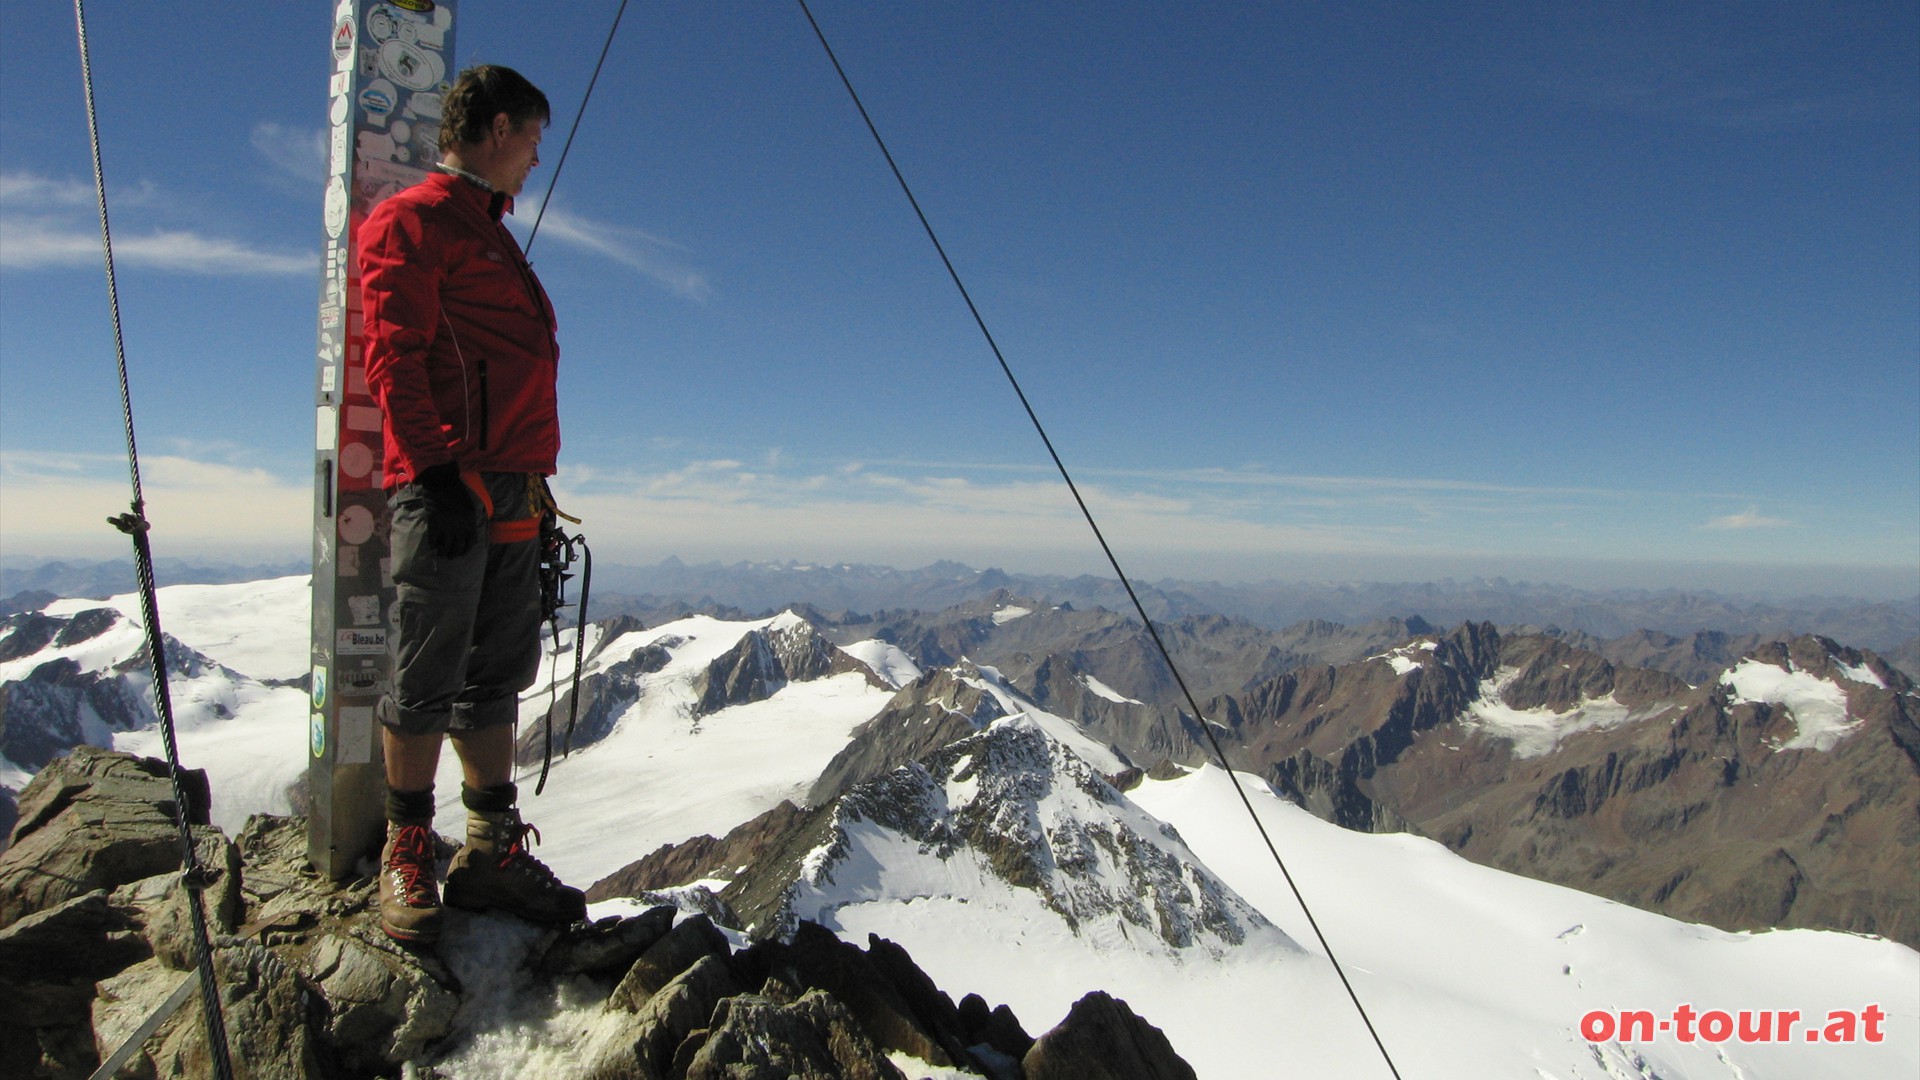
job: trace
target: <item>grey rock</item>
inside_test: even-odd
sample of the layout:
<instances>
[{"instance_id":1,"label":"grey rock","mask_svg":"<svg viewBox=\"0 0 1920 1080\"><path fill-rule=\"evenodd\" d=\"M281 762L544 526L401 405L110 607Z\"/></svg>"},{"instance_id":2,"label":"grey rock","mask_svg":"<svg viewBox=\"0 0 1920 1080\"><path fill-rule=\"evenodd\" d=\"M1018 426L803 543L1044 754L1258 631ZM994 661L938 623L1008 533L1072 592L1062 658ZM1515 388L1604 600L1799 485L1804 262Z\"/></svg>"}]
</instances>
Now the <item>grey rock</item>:
<instances>
[{"instance_id":1,"label":"grey rock","mask_svg":"<svg viewBox=\"0 0 1920 1080\"><path fill-rule=\"evenodd\" d=\"M581 974L610 979L622 977L647 950L666 935L672 927L675 911L672 906L657 906L635 917L603 919L585 927L571 926L561 931L534 966L537 973L549 977Z\"/></svg>"},{"instance_id":2,"label":"grey rock","mask_svg":"<svg viewBox=\"0 0 1920 1080\"><path fill-rule=\"evenodd\" d=\"M174 791L166 763L82 746L41 770L20 797L19 818L8 850L0 856L0 926L96 889L108 889L179 869L181 858ZM187 819L193 825L207 825L207 783L204 771L186 770L182 777L188 796Z\"/></svg>"},{"instance_id":3,"label":"grey rock","mask_svg":"<svg viewBox=\"0 0 1920 1080\"><path fill-rule=\"evenodd\" d=\"M326 1041L350 1068L376 1071L422 1056L430 1044L448 1035L460 1002L449 975L430 971L418 958L374 932L358 927L320 937L311 952L307 976L330 1005L322 1026Z\"/></svg>"},{"instance_id":4,"label":"grey rock","mask_svg":"<svg viewBox=\"0 0 1920 1080\"><path fill-rule=\"evenodd\" d=\"M760 997L740 996L724 1000L713 1014L711 1031L701 1049L690 1059L686 1080L904 1080L904 1076L863 1032L846 1007L826 992L812 989L791 1005L779 1005Z\"/></svg>"},{"instance_id":5,"label":"grey rock","mask_svg":"<svg viewBox=\"0 0 1920 1080\"><path fill-rule=\"evenodd\" d=\"M706 1028L719 1003L742 990L728 962L721 955L706 954L651 995L636 1012L628 1030L620 1039L621 1051L598 1064L590 1074L596 1080L613 1080L616 1076L665 1077L672 1074L671 1066L692 1034Z\"/></svg>"},{"instance_id":6,"label":"grey rock","mask_svg":"<svg viewBox=\"0 0 1920 1080\"><path fill-rule=\"evenodd\" d=\"M268 949L252 942L229 942L214 950L214 961L228 1056L237 1075L262 1080L297 1080L324 1075L311 1031L310 1000L292 969ZM100 1057L105 1058L166 999L183 978L195 978L148 961L102 983L94 1007L94 1030ZM117 1076L200 1077L215 1074L197 989L193 999L183 1006L146 1041Z\"/></svg>"},{"instance_id":7,"label":"grey rock","mask_svg":"<svg viewBox=\"0 0 1920 1080\"><path fill-rule=\"evenodd\" d=\"M610 1006L637 1013L650 998L683 972L706 956L725 957L730 954L726 939L706 916L696 916L680 923L645 951L633 964L614 990L609 1000Z\"/></svg>"}]
</instances>

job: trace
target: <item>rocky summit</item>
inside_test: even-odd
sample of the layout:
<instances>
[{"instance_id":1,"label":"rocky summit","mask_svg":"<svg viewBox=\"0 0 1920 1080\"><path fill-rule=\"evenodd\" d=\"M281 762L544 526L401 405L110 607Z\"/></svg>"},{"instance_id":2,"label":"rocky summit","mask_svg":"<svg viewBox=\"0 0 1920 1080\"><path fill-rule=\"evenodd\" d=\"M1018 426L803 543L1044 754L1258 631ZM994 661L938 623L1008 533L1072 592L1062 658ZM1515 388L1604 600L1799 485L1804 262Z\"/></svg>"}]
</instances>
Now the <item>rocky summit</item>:
<instances>
[{"instance_id":1,"label":"rocky summit","mask_svg":"<svg viewBox=\"0 0 1920 1080\"><path fill-rule=\"evenodd\" d=\"M304 820L257 814L233 840L201 823L193 835L209 880L195 893L181 887L177 821L205 822L205 778L188 774L189 806L179 806L164 763L85 747L47 765L21 795L22 819L0 864L0 1072L10 1077L87 1078L148 1022L152 1033L133 1040L115 1076L205 1077L214 1067L197 998L169 1013L165 1008L197 975L185 904L202 903L232 1060L239 1075L253 1078L514 1075L611 1080L891 1080L942 1071L997 1080L1114 1077L1176 1080L1194 1075L1160 1031L1107 994L1091 993L1052 1032L1030 1037L1010 1011L969 995L956 1004L895 944L871 935L864 950L805 920L785 935L754 941L702 913L666 906L554 930L454 911L438 951L405 949L383 936L370 916L371 879L337 885L317 877L306 864ZM501 1030L548 1030L504 1065L485 1056Z\"/></svg>"}]
</instances>

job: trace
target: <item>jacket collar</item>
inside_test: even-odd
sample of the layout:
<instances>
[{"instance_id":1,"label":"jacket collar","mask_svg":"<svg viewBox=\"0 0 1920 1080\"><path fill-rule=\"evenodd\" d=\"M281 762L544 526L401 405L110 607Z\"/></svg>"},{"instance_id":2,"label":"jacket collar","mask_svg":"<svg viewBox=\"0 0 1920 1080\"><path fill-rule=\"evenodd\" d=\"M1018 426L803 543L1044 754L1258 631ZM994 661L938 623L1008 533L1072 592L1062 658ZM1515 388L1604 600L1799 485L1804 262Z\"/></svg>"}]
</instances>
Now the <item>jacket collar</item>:
<instances>
[{"instance_id":1,"label":"jacket collar","mask_svg":"<svg viewBox=\"0 0 1920 1080\"><path fill-rule=\"evenodd\" d=\"M436 166L437 171L429 176L429 181L449 192L461 192L463 198L467 198L477 207L483 204L489 217L497 221L501 219L503 214L513 212L514 202L512 197L496 189L484 179L470 172L443 163Z\"/></svg>"}]
</instances>

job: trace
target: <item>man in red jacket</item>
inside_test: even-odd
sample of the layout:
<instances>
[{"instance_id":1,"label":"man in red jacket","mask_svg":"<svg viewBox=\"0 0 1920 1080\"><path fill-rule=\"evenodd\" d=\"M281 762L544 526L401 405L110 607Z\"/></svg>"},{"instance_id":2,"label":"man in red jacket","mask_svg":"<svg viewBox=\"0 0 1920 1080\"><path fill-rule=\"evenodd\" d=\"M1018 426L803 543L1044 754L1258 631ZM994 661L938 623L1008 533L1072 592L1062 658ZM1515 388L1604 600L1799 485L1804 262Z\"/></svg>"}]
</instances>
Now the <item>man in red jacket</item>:
<instances>
[{"instance_id":1,"label":"man in red jacket","mask_svg":"<svg viewBox=\"0 0 1920 1080\"><path fill-rule=\"evenodd\" d=\"M584 894L564 884L527 850L512 774L517 697L537 677L540 608L538 540L541 518L552 509L544 478L554 472L560 442L556 401L557 347L553 309L517 243L500 221L534 165L550 109L544 94L513 70L488 64L462 72L443 100L439 171L377 206L358 232L368 382L384 413L384 478L390 494L392 575L399 593L391 631L394 666L391 693L381 701L389 825L379 876L380 924L396 940L425 944L437 939L442 919L435 869L433 785L443 738L450 738L461 761L468 836L448 871L445 900L464 909L498 909L547 924L584 918Z\"/></svg>"}]
</instances>

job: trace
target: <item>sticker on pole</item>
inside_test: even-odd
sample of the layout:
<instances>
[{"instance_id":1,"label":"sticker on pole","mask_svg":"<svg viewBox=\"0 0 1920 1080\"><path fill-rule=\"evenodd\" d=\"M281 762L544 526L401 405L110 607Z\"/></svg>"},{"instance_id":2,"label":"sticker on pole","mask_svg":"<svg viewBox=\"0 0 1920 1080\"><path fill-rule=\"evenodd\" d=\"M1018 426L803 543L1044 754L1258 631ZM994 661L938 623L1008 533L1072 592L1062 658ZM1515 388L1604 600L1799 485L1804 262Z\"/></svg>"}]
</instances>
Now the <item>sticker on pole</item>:
<instances>
[{"instance_id":1,"label":"sticker on pole","mask_svg":"<svg viewBox=\"0 0 1920 1080\"><path fill-rule=\"evenodd\" d=\"M340 237L346 226L348 215L348 195L343 176L335 175L329 180L324 199L324 214L325 226L329 237L336 239Z\"/></svg>"}]
</instances>

